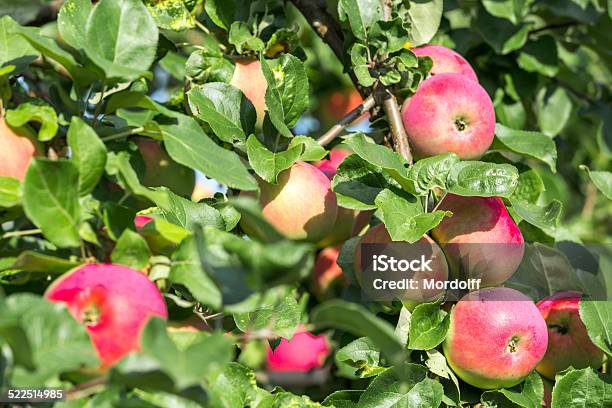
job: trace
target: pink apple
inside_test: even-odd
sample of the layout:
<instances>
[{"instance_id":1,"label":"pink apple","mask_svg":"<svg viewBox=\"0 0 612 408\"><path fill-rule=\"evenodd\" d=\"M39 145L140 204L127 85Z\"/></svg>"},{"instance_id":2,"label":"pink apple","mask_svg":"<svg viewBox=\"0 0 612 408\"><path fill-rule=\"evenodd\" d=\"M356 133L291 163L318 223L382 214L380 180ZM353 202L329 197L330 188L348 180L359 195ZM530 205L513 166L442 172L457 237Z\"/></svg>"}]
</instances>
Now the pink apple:
<instances>
[{"instance_id":1,"label":"pink apple","mask_svg":"<svg viewBox=\"0 0 612 408\"><path fill-rule=\"evenodd\" d=\"M463 159L474 159L483 155L492 143L494 137L495 115L493 104L487 92L476 82L462 74L438 74L427 79L419 86L415 94L406 100L402 109L403 122L411 144L417 156L426 157L453 152Z\"/></svg>"},{"instance_id":2,"label":"pink apple","mask_svg":"<svg viewBox=\"0 0 612 408\"><path fill-rule=\"evenodd\" d=\"M453 50L443 46L437 45L425 45L411 50L416 56L426 56L432 59L433 65L429 75L437 75L445 73L451 73L460 74L474 81L478 82L478 78L475 72L471 66L460 54Z\"/></svg>"},{"instance_id":3,"label":"pink apple","mask_svg":"<svg viewBox=\"0 0 612 408\"><path fill-rule=\"evenodd\" d=\"M518 384L534 370L546 352L548 337L546 323L532 300L518 291L508 288L487 288L477 291L471 292L458 301L451 313L449 329L443 347L449 365L462 380L476 387L485 389L508 388Z\"/></svg>"},{"instance_id":4,"label":"pink apple","mask_svg":"<svg viewBox=\"0 0 612 408\"><path fill-rule=\"evenodd\" d=\"M326 358L330 352L330 347L326 338L324 335L314 335L305 330L304 326L299 326L291 340L281 339L280 344L273 350L268 346L267 355L267 369L271 372L285 372L292 371L303 372L322 367Z\"/></svg>"},{"instance_id":5,"label":"pink apple","mask_svg":"<svg viewBox=\"0 0 612 408\"><path fill-rule=\"evenodd\" d=\"M333 285L337 283L346 281L343 274L342 270L338 264L337 261L340 251L340 247L329 247L323 249L317 256L312 277L312 283L314 291L318 296L323 297L328 293Z\"/></svg>"},{"instance_id":6,"label":"pink apple","mask_svg":"<svg viewBox=\"0 0 612 408\"><path fill-rule=\"evenodd\" d=\"M579 315L579 305L581 293L573 291L567 291L557 293L538 302L537 306L548 326L548 348L543 359L537 367L537 371L544 376L553 380L557 373L571 366L576 369L591 367L598 370L603 364L604 354L590 339L586 328Z\"/></svg>"},{"instance_id":7,"label":"pink apple","mask_svg":"<svg viewBox=\"0 0 612 408\"><path fill-rule=\"evenodd\" d=\"M325 174L312 165L304 162L298 161L290 168L279 173L277 185L259 180L260 191L259 200L262 207L264 217L280 232L290 239L318 242L330 232L336 220L337 212L337 204L335 195L331 190L330 182ZM243 221L241 225L247 233L256 234L254 230L247 222ZM242 193L247 196L252 196L252 192Z\"/></svg>"},{"instance_id":8,"label":"pink apple","mask_svg":"<svg viewBox=\"0 0 612 408\"><path fill-rule=\"evenodd\" d=\"M524 241L521 232L508 213L500 197L467 197L448 194L440 204L439 209L451 211L453 216L445 219L432 231L432 235L445 252L453 273L455 277L465 279L482 279L480 287L501 285L515 272L522 260L524 252Z\"/></svg>"},{"instance_id":9,"label":"pink apple","mask_svg":"<svg viewBox=\"0 0 612 408\"><path fill-rule=\"evenodd\" d=\"M257 113L257 122L258 126L262 126L265 113L265 96L267 89L267 82L263 74L260 61L256 60L243 59L236 61L235 68L230 84L241 90L246 97L251 101L255 108Z\"/></svg>"},{"instance_id":10,"label":"pink apple","mask_svg":"<svg viewBox=\"0 0 612 408\"><path fill-rule=\"evenodd\" d=\"M147 224L152 221L153 221L153 218L149 216L141 215L137 215L134 219L134 223L137 230L141 229Z\"/></svg>"},{"instance_id":11,"label":"pink apple","mask_svg":"<svg viewBox=\"0 0 612 408\"><path fill-rule=\"evenodd\" d=\"M65 303L73 316L85 325L104 368L110 367L128 353L139 349L140 334L148 319L152 316L167 318L166 304L158 288L142 273L125 266L113 264L87 264L78 267L60 277L47 289L45 296L48 300Z\"/></svg>"},{"instance_id":12,"label":"pink apple","mask_svg":"<svg viewBox=\"0 0 612 408\"><path fill-rule=\"evenodd\" d=\"M15 129L8 125L0 112L0 176L16 178L21 181L25 178L26 171L33 157L38 155L38 144L34 136L28 132L25 128Z\"/></svg>"}]
</instances>

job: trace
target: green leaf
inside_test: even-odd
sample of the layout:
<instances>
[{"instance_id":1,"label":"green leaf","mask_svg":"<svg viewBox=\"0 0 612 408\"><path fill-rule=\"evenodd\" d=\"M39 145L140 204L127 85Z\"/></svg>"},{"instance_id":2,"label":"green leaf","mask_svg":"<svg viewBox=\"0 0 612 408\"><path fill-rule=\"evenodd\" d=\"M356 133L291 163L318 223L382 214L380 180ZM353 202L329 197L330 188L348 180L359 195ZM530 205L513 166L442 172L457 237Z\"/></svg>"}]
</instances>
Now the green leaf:
<instances>
[{"instance_id":1,"label":"green leaf","mask_svg":"<svg viewBox=\"0 0 612 408\"><path fill-rule=\"evenodd\" d=\"M554 237L559 223L563 206L561 202L557 200L552 200L547 206L540 206L511 198L512 207L520 217L529 223L539 228L552 237Z\"/></svg>"},{"instance_id":2,"label":"green leaf","mask_svg":"<svg viewBox=\"0 0 612 408\"><path fill-rule=\"evenodd\" d=\"M125 265L137 270L143 270L149 263L150 252L146 240L137 233L131 230L126 229L119 238L111 254L111 259L113 263Z\"/></svg>"},{"instance_id":3,"label":"green leaf","mask_svg":"<svg viewBox=\"0 0 612 408\"><path fill-rule=\"evenodd\" d=\"M155 57L158 39L158 30L154 20L149 12L142 2L137 0L105 0L97 4L88 18L84 48L88 57L103 70L107 78L113 78L124 79L129 81L134 80L146 74Z\"/></svg>"},{"instance_id":4,"label":"green leaf","mask_svg":"<svg viewBox=\"0 0 612 408\"><path fill-rule=\"evenodd\" d=\"M251 33L247 24L241 21L234 21L231 25L228 38L228 42L236 47L237 52L241 54L247 51L259 52L263 50L265 46L264 42L262 40Z\"/></svg>"},{"instance_id":5,"label":"green leaf","mask_svg":"<svg viewBox=\"0 0 612 408\"><path fill-rule=\"evenodd\" d=\"M19 35L18 25L10 16L6 15L0 19L0 67L5 65L22 63L26 65L37 57L38 53L29 43L26 39Z\"/></svg>"},{"instance_id":6,"label":"green leaf","mask_svg":"<svg viewBox=\"0 0 612 408\"><path fill-rule=\"evenodd\" d=\"M363 391L357 390L342 390L340 391L336 391L327 396L322 403L323 406L328 407L332 406L336 408L357 408L359 399Z\"/></svg>"},{"instance_id":7,"label":"green leaf","mask_svg":"<svg viewBox=\"0 0 612 408\"><path fill-rule=\"evenodd\" d=\"M305 68L303 63L296 57L290 54L285 54L275 60L267 60L261 59L262 71L266 80L268 85L265 97L266 106L270 119L277 130L284 136L288 138L294 137L289 128L294 126L305 111L309 105L309 86Z\"/></svg>"},{"instance_id":8,"label":"green leaf","mask_svg":"<svg viewBox=\"0 0 612 408\"><path fill-rule=\"evenodd\" d=\"M228 84L216 82L194 87L188 92L189 106L196 117L209 124L216 136L225 142L232 143L239 141L245 141L248 135L254 131L256 119L256 111L249 99L238 89Z\"/></svg>"},{"instance_id":9,"label":"green leaf","mask_svg":"<svg viewBox=\"0 0 612 408\"><path fill-rule=\"evenodd\" d=\"M58 30L63 40L69 45L76 49L80 49L83 48L84 41L83 41L86 35L86 27L87 21L92 9L91 0L66 0L60 10L57 18Z\"/></svg>"},{"instance_id":10,"label":"green leaf","mask_svg":"<svg viewBox=\"0 0 612 408\"><path fill-rule=\"evenodd\" d=\"M169 30L178 31L186 30L195 27L195 20L186 5L184 0L144 0L144 3L155 21L160 28Z\"/></svg>"},{"instance_id":11,"label":"green leaf","mask_svg":"<svg viewBox=\"0 0 612 408\"><path fill-rule=\"evenodd\" d=\"M601 375L589 368L578 370L572 370L559 377L558 377L552 392L552 403L551 408L606 407L612 402L612 383L609 376Z\"/></svg>"},{"instance_id":12,"label":"green leaf","mask_svg":"<svg viewBox=\"0 0 612 408\"><path fill-rule=\"evenodd\" d=\"M77 262L38 252L27 250L20 253L16 260L12 263L11 268L22 270L28 272L51 274L60 274L68 271L78 266L80 264Z\"/></svg>"},{"instance_id":13,"label":"green leaf","mask_svg":"<svg viewBox=\"0 0 612 408\"><path fill-rule=\"evenodd\" d=\"M427 195L432 188L436 187L446 189L446 181L449 172L453 165L460 161L459 157L453 153L446 153L448 154L439 155L419 160L410 168L408 177L413 181L414 185L410 190L419 195Z\"/></svg>"},{"instance_id":14,"label":"green leaf","mask_svg":"<svg viewBox=\"0 0 612 408\"><path fill-rule=\"evenodd\" d=\"M475 21L475 29L490 46L494 49L497 54L507 54L522 47L527 42L530 26L527 24L513 25L508 20L496 18L492 16L488 13L481 9Z\"/></svg>"},{"instance_id":15,"label":"green leaf","mask_svg":"<svg viewBox=\"0 0 612 408\"><path fill-rule=\"evenodd\" d=\"M426 1L416 1L410 3L410 7L407 11L407 15L411 24L410 35L410 42L413 47L419 46L428 43L434 36L438 30L441 20L443 9L443 0L428 0Z\"/></svg>"},{"instance_id":16,"label":"green leaf","mask_svg":"<svg viewBox=\"0 0 612 408\"><path fill-rule=\"evenodd\" d=\"M78 199L78 170L72 163L66 160L59 160L55 161L35 158L30 164L26 174L23 186L23 205L27 216L34 224L40 228L47 239L59 247L78 247L81 243L79 235L80 215L80 207Z\"/></svg>"},{"instance_id":17,"label":"green leaf","mask_svg":"<svg viewBox=\"0 0 612 408\"><path fill-rule=\"evenodd\" d=\"M356 38L366 41L367 37L367 34L370 27L383 18L383 13L380 1L376 0L340 0L338 5L341 18L345 16L347 17L352 31Z\"/></svg>"},{"instance_id":18,"label":"green leaf","mask_svg":"<svg viewBox=\"0 0 612 408\"><path fill-rule=\"evenodd\" d=\"M265 302L253 312L243 313L234 313L234 320L238 329L246 333L250 333L264 330L268 330L275 335L287 339L291 339L301 319L301 311L296 299L290 295L271 303Z\"/></svg>"},{"instance_id":19,"label":"green leaf","mask_svg":"<svg viewBox=\"0 0 612 408\"><path fill-rule=\"evenodd\" d=\"M217 378L211 384L208 390L210 393L210 406L224 408L239 408L249 406L250 402L254 402L257 397L258 388L255 375L251 369L232 361Z\"/></svg>"},{"instance_id":20,"label":"green leaf","mask_svg":"<svg viewBox=\"0 0 612 408\"><path fill-rule=\"evenodd\" d=\"M481 400L487 406L534 408L540 408L542 404L544 392L544 387L542 379L536 372L532 372L521 385L516 386L509 389L503 389L487 391L482 395Z\"/></svg>"},{"instance_id":21,"label":"green leaf","mask_svg":"<svg viewBox=\"0 0 612 408\"><path fill-rule=\"evenodd\" d=\"M496 140L500 142L502 149L506 149L516 153L537 159L547 164L550 168L552 172L556 172L556 166L557 152L555 143L552 139L539 132L518 130L509 128L498 123L495 128ZM494 148L498 147L494 145Z\"/></svg>"},{"instance_id":22,"label":"green leaf","mask_svg":"<svg viewBox=\"0 0 612 408\"><path fill-rule=\"evenodd\" d=\"M56 134L58 130L58 118L54 109L46 103L41 101L33 101L20 104L16 109L10 109L6 111L6 121L12 126L18 128L30 122L36 122L40 123L40 129L38 133L38 139L42 141L47 141L52 139Z\"/></svg>"},{"instance_id":23,"label":"green leaf","mask_svg":"<svg viewBox=\"0 0 612 408\"><path fill-rule=\"evenodd\" d=\"M370 72L370 58L368 48L362 44L357 43L352 46L350 53L351 57L351 63L356 76L360 84L365 87L369 87L373 85L376 80Z\"/></svg>"},{"instance_id":24,"label":"green leaf","mask_svg":"<svg viewBox=\"0 0 612 408\"><path fill-rule=\"evenodd\" d=\"M235 68L234 64L224 57L220 49L207 49L203 50L196 50L190 55L185 65L185 70L186 76L190 78L196 83L219 82L230 83ZM206 4L210 4L208 0Z\"/></svg>"},{"instance_id":25,"label":"green leaf","mask_svg":"<svg viewBox=\"0 0 612 408\"><path fill-rule=\"evenodd\" d=\"M440 406L443 398L444 392L442 385L436 381L427 377L427 369L421 365L413 364L405 364L392 368L381 374L372 381L359 400L359 407L369 408L380 407L384 407L427 408Z\"/></svg>"},{"instance_id":26,"label":"green leaf","mask_svg":"<svg viewBox=\"0 0 612 408\"><path fill-rule=\"evenodd\" d=\"M415 350L427 350L435 348L444 341L450 324L450 314L440 308L440 303L424 303L417 306L412 313L409 326L408 349Z\"/></svg>"},{"instance_id":27,"label":"green leaf","mask_svg":"<svg viewBox=\"0 0 612 408\"><path fill-rule=\"evenodd\" d=\"M156 203L160 209L165 220L181 227L187 230L193 230L197 227L205 225L209 225L219 229L225 230L225 222L219 210L205 203L197 203L179 196L173 193L165 187L160 187L155 190L165 193L165 200Z\"/></svg>"},{"instance_id":28,"label":"green leaf","mask_svg":"<svg viewBox=\"0 0 612 408\"><path fill-rule=\"evenodd\" d=\"M520 23L525 13L528 9L528 5L529 1L519 0L521 1L511 0L483 0L482 4L488 13L496 17L507 19L515 25Z\"/></svg>"},{"instance_id":29,"label":"green leaf","mask_svg":"<svg viewBox=\"0 0 612 408\"><path fill-rule=\"evenodd\" d=\"M450 169L446 183L448 192L459 195L468 196L498 196L507 197L513 192L517 185L519 176L518 171L514 166L507 164L500 164L488 163L477 161L463 161L455 164Z\"/></svg>"},{"instance_id":30,"label":"green leaf","mask_svg":"<svg viewBox=\"0 0 612 408\"><path fill-rule=\"evenodd\" d=\"M537 94L536 101L536 107L538 123L540 129L546 136L553 137L557 136L563 129L568 122L572 109L572 101L567 91L559 85L553 89L544 88Z\"/></svg>"},{"instance_id":31,"label":"green leaf","mask_svg":"<svg viewBox=\"0 0 612 408\"><path fill-rule=\"evenodd\" d=\"M249 231L253 231L259 240L265 242L276 242L282 240L284 237L264 218L261 207L256 199L248 197L240 197L232 199L228 204L233 206L241 215L241 222L247 223Z\"/></svg>"},{"instance_id":32,"label":"green leaf","mask_svg":"<svg viewBox=\"0 0 612 408\"><path fill-rule=\"evenodd\" d=\"M16 178L0 176L0 207L9 208L20 204L22 195L20 182Z\"/></svg>"},{"instance_id":33,"label":"green leaf","mask_svg":"<svg viewBox=\"0 0 612 408\"><path fill-rule=\"evenodd\" d=\"M449 212L443 211L437 211L429 213L425 213L422 205L418 198L408 193L385 189L376 197L375 202L377 206L381 211L382 218L389 233L393 241L405 241L410 243L414 243L420 239L430 230L436 227Z\"/></svg>"},{"instance_id":34,"label":"green leaf","mask_svg":"<svg viewBox=\"0 0 612 408\"><path fill-rule=\"evenodd\" d=\"M361 378L366 378L376 376L388 368L380 366L380 350L370 338L366 337L360 337L338 350L335 355L336 361L347 364L358 369L356 374Z\"/></svg>"},{"instance_id":35,"label":"green leaf","mask_svg":"<svg viewBox=\"0 0 612 408\"><path fill-rule=\"evenodd\" d=\"M276 184L279 173L291 167L295 161L299 159L303 149L302 145L297 145L285 151L275 153L268 150L255 135L251 135L248 139L246 145L250 164L257 174L268 183Z\"/></svg>"},{"instance_id":36,"label":"green leaf","mask_svg":"<svg viewBox=\"0 0 612 408\"><path fill-rule=\"evenodd\" d=\"M214 23L227 31L231 25L235 20L235 16L237 7L236 0L207 0L205 3L205 10L207 14Z\"/></svg>"},{"instance_id":37,"label":"green leaf","mask_svg":"<svg viewBox=\"0 0 612 408\"><path fill-rule=\"evenodd\" d=\"M379 347L385 357L393 363L400 363L406 360L406 352L395 336L393 327L387 322L377 317L362 306L341 300L331 300L315 307L311 314L311 321L317 325L328 326L342 329L358 336L367 336Z\"/></svg>"},{"instance_id":38,"label":"green leaf","mask_svg":"<svg viewBox=\"0 0 612 408\"><path fill-rule=\"evenodd\" d=\"M81 196L91 193L94 189L103 175L107 159L107 152L105 144L102 142L95 131L81 119L73 116L67 135L68 143L72 153L71 159L75 164L79 171L79 192Z\"/></svg>"},{"instance_id":39,"label":"green leaf","mask_svg":"<svg viewBox=\"0 0 612 408\"><path fill-rule=\"evenodd\" d=\"M303 151L300 157L300 160L309 162L323 159L327 154L327 150L323 147L317 143L317 142L314 138L307 136L295 136L291 141L288 146L288 150L296 146L301 145L303 146Z\"/></svg>"},{"instance_id":40,"label":"green leaf","mask_svg":"<svg viewBox=\"0 0 612 408\"><path fill-rule=\"evenodd\" d=\"M519 176L518 185L510 197L513 200L525 201L534 205L538 200L540 195L545 189L543 181L538 172L533 169L526 167L526 169L521 169Z\"/></svg>"},{"instance_id":41,"label":"green leaf","mask_svg":"<svg viewBox=\"0 0 612 408\"><path fill-rule=\"evenodd\" d=\"M198 302L215 309L221 308L221 293L219 289L204 269L200 260L194 237L188 237L183 240L179 246L173 253L170 273L169 278L174 283L184 285L190 292Z\"/></svg>"},{"instance_id":42,"label":"green leaf","mask_svg":"<svg viewBox=\"0 0 612 408\"><path fill-rule=\"evenodd\" d=\"M195 119L180 114L177 124L160 126L163 134L166 147L173 160L190 168L200 171L206 175L229 187L244 190L256 190L258 186L256 181L249 173L246 167L235 153L224 149L212 141L199 126Z\"/></svg>"},{"instance_id":43,"label":"green leaf","mask_svg":"<svg viewBox=\"0 0 612 408\"><path fill-rule=\"evenodd\" d=\"M519 55L517 62L520 67L529 72L539 73L544 76L555 77L559 70L559 61L556 43L552 36L543 36L535 40L526 44Z\"/></svg>"},{"instance_id":44,"label":"green leaf","mask_svg":"<svg viewBox=\"0 0 612 408\"><path fill-rule=\"evenodd\" d=\"M587 167L583 165L579 167L587 172L591 180L595 185L604 195L604 196L610 200L612 200L612 173L608 171L592 171Z\"/></svg>"},{"instance_id":45,"label":"green leaf","mask_svg":"<svg viewBox=\"0 0 612 408\"><path fill-rule=\"evenodd\" d=\"M597 346L610 356L612 356L612 303L608 301L599 301L581 300L579 308L580 316L586 327L590 338L593 342Z\"/></svg>"}]
</instances>

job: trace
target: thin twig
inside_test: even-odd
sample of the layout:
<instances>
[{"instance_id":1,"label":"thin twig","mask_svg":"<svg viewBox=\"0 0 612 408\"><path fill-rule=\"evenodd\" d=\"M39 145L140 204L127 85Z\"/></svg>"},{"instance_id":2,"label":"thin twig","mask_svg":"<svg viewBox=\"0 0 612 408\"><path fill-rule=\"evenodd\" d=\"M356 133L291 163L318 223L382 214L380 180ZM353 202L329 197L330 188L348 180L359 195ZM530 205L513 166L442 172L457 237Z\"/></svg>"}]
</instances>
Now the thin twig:
<instances>
[{"instance_id":1,"label":"thin twig","mask_svg":"<svg viewBox=\"0 0 612 408\"><path fill-rule=\"evenodd\" d=\"M123 138L132 135L143 132L146 129L143 127L137 127L139 128L134 128L129 130L106 136L101 138L102 142L107 142Z\"/></svg>"},{"instance_id":2,"label":"thin twig","mask_svg":"<svg viewBox=\"0 0 612 408\"><path fill-rule=\"evenodd\" d=\"M90 381L79 384L67 390L66 394L67 400L74 400L79 399L100 391L100 388L104 386L107 381L107 377L100 377Z\"/></svg>"},{"instance_id":3,"label":"thin twig","mask_svg":"<svg viewBox=\"0 0 612 408\"><path fill-rule=\"evenodd\" d=\"M317 143L322 146L325 146L335 139L347 127L366 112L368 112L376 106L376 102L372 94L370 95L357 107L351 111L341 119L323 135L317 139Z\"/></svg>"},{"instance_id":4,"label":"thin twig","mask_svg":"<svg viewBox=\"0 0 612 408\"><path fill-rule=\"evenodd\" d=\"M445 191L440 199L436 204L432 210L431 212L433 213L434 212L438 209L442 202L445 198L447 196L447 192Z\"/></svg>"},{"instance_id":5,"label":"thin twig","mask_svg":"<svg viewBox=\"0 0 612 408\"><path fill-rule=\"evenodd\" d=\"M395 150L400 153L403 158L407 161L409 165L413 165L413 158L408 141L408 137L404 128L397 100L394 95L388 92L387 99L384 100L383 105L384 110L389 122L394 146Z\"/></svg>"},{"instance_id":6,"label":"thin twig","mask_svg":"<svg viewBox=\"0 0 612 408\"><path fill-rule=\"evenodd\" d=\"M40 234L42 233L42 229L29 229L31 230L14 231L8 232L2 235L1 239L4 239L14 237L24 236Z\"/></svg>"}]
</instances>

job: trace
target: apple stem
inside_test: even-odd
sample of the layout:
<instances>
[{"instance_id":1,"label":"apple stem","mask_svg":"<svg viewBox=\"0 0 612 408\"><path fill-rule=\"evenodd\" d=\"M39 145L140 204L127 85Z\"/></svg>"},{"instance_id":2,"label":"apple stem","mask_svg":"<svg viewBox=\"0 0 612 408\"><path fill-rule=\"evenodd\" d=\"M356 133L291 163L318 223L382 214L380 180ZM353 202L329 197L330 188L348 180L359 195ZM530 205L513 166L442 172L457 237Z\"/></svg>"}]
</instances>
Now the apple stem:
<instances>
[{"instance_id":1,"label":"apple stem","mask_svg":"<svg viewBox=\"0 0 612 408\"><path fill-rule=\"evenodd\" d=\"M347 127L366 112L368 112L376 106L376 102L374 96L370 95L357 107L342 118L331 128L323 135L317 139L317 143L322 146L325 146L335 139Z\"/></svg>"},{"instance_id":2,"label":"apple stem","mask_svg":"<svg viewBox=\"0 0 612 408\"><path fill-rule=\"evenodd\" d=\"M43 230L37 229L33 229L29 230L25 230L17 231L6 232L6 233L2 235L0 239L4 239L14 237L24 236L31 235L41 234Z\"/></svg>"},{"instance_id":3,"label":"apple stem","mask_svg":"<svg viewBox=\"0 0 612 408\"><path fill-rule=\"evenodd\" d=\"M384 100L383 105L384 110L389 122L394 146L395 150L401 154L403 158L407 161L409 165L413 165L413 159L406 132L403 125L398 103L396 98L391 92L387 91L387 99Z\"/></svg>"}]
</instances>

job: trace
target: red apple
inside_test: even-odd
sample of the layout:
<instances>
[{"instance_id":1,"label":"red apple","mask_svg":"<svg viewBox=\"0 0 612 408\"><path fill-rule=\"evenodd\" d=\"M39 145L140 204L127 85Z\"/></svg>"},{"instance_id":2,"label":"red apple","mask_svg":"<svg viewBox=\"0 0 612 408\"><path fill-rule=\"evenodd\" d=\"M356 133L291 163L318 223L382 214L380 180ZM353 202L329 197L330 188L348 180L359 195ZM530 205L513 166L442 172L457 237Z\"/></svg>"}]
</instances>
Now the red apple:
<instances>
[{"instance_id":1,"label":"red apple","mask_svg":"<svg viewBox=\"0 0 612 408\"><path fill-rule=\"evenodd\" d=\"M0 176L7 177L12 177L21 181L24 179L26 171L33 157L38 154L38 148L36 140L34 136L24 128L17 129L10 127L2 116L0 111Z\"/></svg>"},{"instance_id":2,"label":"red apple","mask_svg":"<svg viewBox=\"0 0 612 408\"><path fill-rule=\"evenodd\" d=\"M495 122L495 114L493 104L487 92L476 82L461 74L438 74L427 79L419 86L415 94L406 100L402 109L403 122L411 144L418 157L426 157L453 152L463 159L476 159L485 153L493 141Z\"/></svg>"},{"instance_id":3,"label":"red apple","mask_svg":"<svg viewBox=\"0 0 612 408\"><path fill-rule=\"evenodd\" d=\"M340 247L329 247L323 249L317 256L312 277L312 283L315 294L321 297L325 296L333 285L339 282L346 282L341 267L336 263L340 252Z\"/></svg>"},{"instance_id":4,"label":"red apple","mask_svg":"<svg viewBox=\"0 0 612 408\"><path fill-rule=\"evenodd\" d=\"M450 325L443 347L449 365L462 380L476 387L484 389L507 388L518 384L533 371L546 352L548 337L546 324L532 300L518 291L508 288L487 288L478 291L470 292L459 301L451 312Z\"/></svg>"},{"instance_id":5,"label":"red apple","mask_svg":"<svg viewBox=\"0 0 612 408\"><path fill-rule=\"evenodd\" d=\"M259 179L260 192L259 201L262 207L264 217L280 232L290 239L317 242L329 233L336 220L337 212L337 204L335 194L331 191L329 179L322 172L312 165L304 162L298 161L290 168L280 173L276 186ZM254 233L249 224L243 221L241 225L246 232ZM249 192L243 194L251 196Z\"/></svg>"},{"instance_id":6,"label":"red apple","mask_svg":"<svg viewBox=\"0 0 612 408\"><path fill-rule=\"evenodd\" d=\"M137 230L141 229L147 224L153 220L153 218L148 216L142 215L137 215L134 219L134 223Z\"/></svg>"},{"instance_id":7,"label":"red apple","mask_svg":"<svg viewBox=\"0 0 612 408\"><path fill-rule=\"evenodd\" d=\"M430 75L436 75L446 73L451 73L460 74L474 81L478 82L478 78L475 72L471 66L460 54L453 50L443 46L437 45L425 45L411 50L416 56L426 56L431 58L433 63L432 69L430 71Z\"/></svg>"},{"instance_id":8,"label":"red apple","mask_svg":"<svg viewBox=\"0 0 612 408\"><path fill-rule=\"evenodd\" d=\"M324 335L314 335L305 330L304 326L299 326L291 340L281 339L280 344L273 350L268 346L267 354L267 369L271 372L286 372L291 371L303 372L322 367L326 358L330 352L330 347L326 338Z\"/></svg>"},{"instance_id":9,"label":"red apple","mask_svg":"<svg viewBox=\"0 0 612 408\"><path fill-rule=\"evenodd\" d=\"M194 171L175 162L162 147L158 142L152 139L138 138L137 145L145 163L145 173L143 185L150 187L164 186L169 188L172 192L178 195L190 197L193 191L195 183L195 175Z\"/></svg>"},{"instance_id":10,"label":"red apple","mask_svg":"<svg viewBox=\"0 0 612 408\"><path fill-rule=\"evenodd\" d=\"M481 287L500 285L513 275L521 262L524 252L524 241L521 232L508 213L500 197L467 197L448 194L439 206L439 210L450 210L454 216L445 219L432 231L432 235L445 252L455 278L468 279L482 279Z\"/></svg>"},{"instance_id":11,"label":"red apple","mask_svg":"<svg viewBox=\"0 0 612 408\"><path fill-rule=\"evenodd\" d=\"M604 354L590 339L586 328L579 315L579 305L581 293L573 291L568 291L557 293L538 302L537 306L548 326L548 346L545 356L538 366L536 371L553 381L557 373L571 366L576 369L591 367L598 370L603 364Z\"/></svg>"},{"instance_id":12,"label":"red apple","mask_svg":"<svg viewBox=\"0 0 612 408\"><path fill-rule=\"evenodd\" d=\"M346 115L361 104L363 100L359 92L355 89L346 89L332 92L327 99L324 106L324 113L329 115L331 121L337 122ZM367 113L362 116L365 117Z\"/></svg>"},{"instance_id":13,"label":"red apple","mask_svg":"<svg viewBox=\"0 0 612 408\"><path fill-rule=\"evenodd\" d=\"M257 113L257 119L258 127L262 125L265 113L265 96L267 89L267 82L263 74L260 61L247 59L241 59L236 61L235 68L230 84L241 90L246 97L251 101L255 108Z\"/></svg>"},{"instance_id":14,"label":"red apple","mask_svg":"<svg viewBox=\"0 0 612 408\"><path fill-rule=\"evenodd\" d=\"M325 247L337 245L358 234L368 223L374 211L361 211L338 207L336 221L330 233L318 243L318 247ZM332 148L329 154L329 159L325 159L315 162L314 165L324 173L331 181L335 175L339 166L345 158L352 154L351 150L345 147L339 147Z\"/></svg>"},{"instance_id":15,"label":"red apple","mask_svg":"<svg viewBox=\"0 0 612 408\"><path fill-rule=\"evenodd\" d=\"M401 299L406 305L414 306L420 303L434 300L440 297L444 293L444 289L424 289L422 283L427 279L432 279L435 281L446 281L448 278L448 267L445 256L439 246L427 235L423 235L423 237L414 244L415 253L410 255L406 254L405 257L411 257L422 254L427 259L433 259L431 266L432 271L416 271L409 277L419 282L420 288L406 290L405 297ZM357 281L361 286L363 283L361 262L362 244L389 244L396 241L392 240L384 224L380 224L369 229L362 237L355 249L355 273Z\"/></svg>"},{"instance_id":16,"label":"red apple","mask_svg":"<svg viewBox=\"0 0 612 408\"><path fill-rule=\"evenodd\" d=\"M78 267L60 277L47 289L45 296L48 300L65 303L73 316L85 325L104 368L110 367L128 353L139 349L140 334L148 319L152 316L167 318L166 305L158 288L142 273L125 266L113 264L87 264Z\"/></svg>"}]
</instances>

